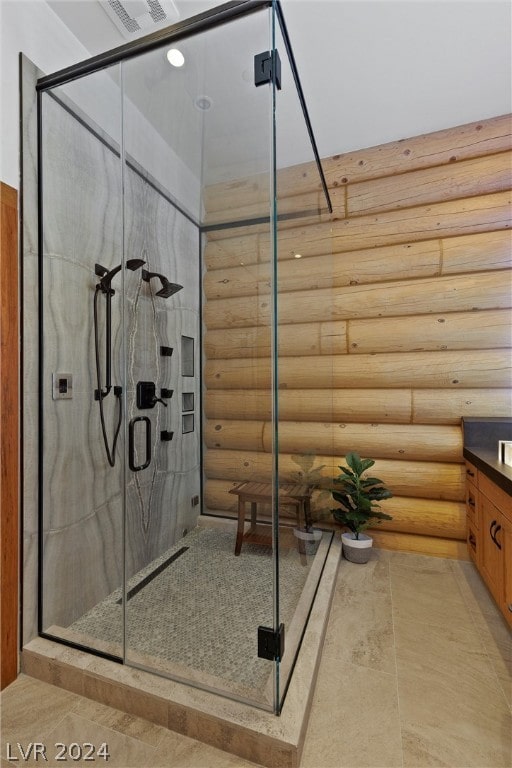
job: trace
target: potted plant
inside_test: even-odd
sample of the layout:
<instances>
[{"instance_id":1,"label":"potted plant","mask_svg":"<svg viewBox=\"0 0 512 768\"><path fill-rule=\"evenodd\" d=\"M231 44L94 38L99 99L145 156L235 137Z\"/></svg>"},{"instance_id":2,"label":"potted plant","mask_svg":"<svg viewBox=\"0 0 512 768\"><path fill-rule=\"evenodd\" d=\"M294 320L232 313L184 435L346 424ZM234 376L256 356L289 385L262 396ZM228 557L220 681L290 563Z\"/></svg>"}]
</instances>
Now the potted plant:
<instances>
[{"instance_id":1,"label":"potted plant","mask_svg":"<svg viewBox=\"0 0 512 768\"><path fill-rule=\"evenodd\" d=\"M335 481L339 488L330 490L334 499L341 506L330 510L335 520L350 529L342 534L342 547L345 558L355 563L365 563L369 560L373 539L363 532L373 521L392 520L391 516L379 511L379 506L376 502L384 499L391 498L393 494L384 486L383 481L378 478L365 475L366 471L374 465L375 461L367 458L363 459L355 452L349 452L346 456L346 462L348 466L340 466L342 473Z\"/></svg>"},{"instance_id":2,"label":"potted plant","mask_svg":"<svg viewBox=\"0 0 512 768\"><path fill-rule=\"evenodd\" d=\"M330 492L325 489L326 479L322 477L322 470L325 465L314 466L316 455L311 453L295 455L291 456L292 461L300 467L300 471L293 473L293 480L299 484L303 484L307 485L311 493L315 490L317 493L317 503L321 502L323 496L330 497ZM313 522L313 516L309 504L304 506L304 520L299 520L297 525L294 529L294 535L299 539L305 542L317 542L321 540L323 534L322 530L314 527ZM318 517L318 510L315 517Z\"/></svg>"}]
</instances>

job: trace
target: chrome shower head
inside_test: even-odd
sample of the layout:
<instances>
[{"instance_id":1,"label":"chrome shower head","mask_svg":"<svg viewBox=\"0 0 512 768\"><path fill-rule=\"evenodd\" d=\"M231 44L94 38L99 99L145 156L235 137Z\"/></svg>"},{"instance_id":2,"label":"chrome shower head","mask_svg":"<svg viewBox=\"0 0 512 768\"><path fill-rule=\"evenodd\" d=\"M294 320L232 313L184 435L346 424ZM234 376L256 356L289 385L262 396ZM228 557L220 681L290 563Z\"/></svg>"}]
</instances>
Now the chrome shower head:
<instances>
[{"instance_id":1,"label":"chrome shower head","mask_svg":"<svg viewBox=\"0 0 512 768\"><path fill-rule=\"evenodd\" d=\"M183 286L178 284L172 283L163 275L158 273L148 271L143 269L142 272L142 279L149 283L152 278L158 277L163 287L154 295L164 298L168 298L181 290Z\"/></svg>"}]
</instances>

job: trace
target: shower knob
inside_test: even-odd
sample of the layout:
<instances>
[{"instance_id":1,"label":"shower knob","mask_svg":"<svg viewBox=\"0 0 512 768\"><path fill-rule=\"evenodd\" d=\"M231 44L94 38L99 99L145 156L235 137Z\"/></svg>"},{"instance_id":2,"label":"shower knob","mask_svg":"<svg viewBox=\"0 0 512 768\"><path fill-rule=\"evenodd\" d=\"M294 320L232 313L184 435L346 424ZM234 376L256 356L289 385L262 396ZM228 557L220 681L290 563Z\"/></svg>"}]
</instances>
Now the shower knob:
<instances>
[{"instance_id":1,"label":"shower knob","mask_svg":"<svg viewBox=\"0 0 512 768\"><path fill-rule=\"evenodd\" d=\"M138 381L136 389L136 400L138 409L153 409L157 402L158 402L167 407L167 403L163 399L156 396L156 386L154 382L148 382Z\"/></svg>"}]
</instances>

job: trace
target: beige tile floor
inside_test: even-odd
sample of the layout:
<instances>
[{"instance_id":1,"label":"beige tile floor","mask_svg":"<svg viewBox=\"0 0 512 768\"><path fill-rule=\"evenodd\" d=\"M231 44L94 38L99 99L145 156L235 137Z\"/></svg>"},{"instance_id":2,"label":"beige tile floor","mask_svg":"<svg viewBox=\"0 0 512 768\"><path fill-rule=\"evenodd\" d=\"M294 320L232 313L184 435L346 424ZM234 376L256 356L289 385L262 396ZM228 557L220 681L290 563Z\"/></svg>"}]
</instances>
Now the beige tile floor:
<instances>
[{"instance_id":1,"label":"beige tile floor","mask_svg":"<svg viewBox=\"0 0 512 768\"><path fill-rule=\"evenodd\" d=\"M376 550L366 567L342 561L340 569L300 768L438 768L510 768L512 764L512 636L473 566L469 563ZM1 765L81 765L129 768L242 768L255 765L137 718L22 675L1 694ZM55 761L55 743L108 744L110 759ZM25 748L31 741L44 743L48 760L23 760L16 743Z\"/></svg>"}]
</instances>

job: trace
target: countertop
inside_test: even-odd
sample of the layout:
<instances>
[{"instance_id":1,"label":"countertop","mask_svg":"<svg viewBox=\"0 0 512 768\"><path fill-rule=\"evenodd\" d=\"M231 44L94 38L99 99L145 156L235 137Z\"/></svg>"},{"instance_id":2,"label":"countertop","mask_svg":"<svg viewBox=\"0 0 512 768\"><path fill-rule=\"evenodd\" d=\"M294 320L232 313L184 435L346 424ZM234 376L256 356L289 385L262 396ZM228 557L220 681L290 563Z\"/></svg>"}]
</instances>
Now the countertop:
<instances>
[{"instance_id":1,"label":"countertop","mask_svg":"<svg viewBox=\"0 0 512 768\"><path fill-rule=\"evenodd\" d=\"M463 427L464 439L463 456L479 470L489 477L494 483L512 497L512 468L498 460L498 440L512 440L512 418L489 418L471 417L463 419Z\"/></svg>"}]
</instances>

